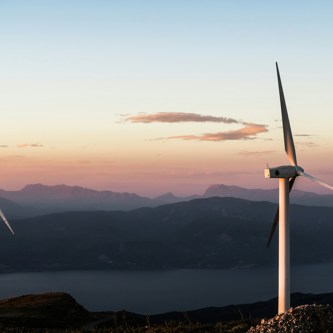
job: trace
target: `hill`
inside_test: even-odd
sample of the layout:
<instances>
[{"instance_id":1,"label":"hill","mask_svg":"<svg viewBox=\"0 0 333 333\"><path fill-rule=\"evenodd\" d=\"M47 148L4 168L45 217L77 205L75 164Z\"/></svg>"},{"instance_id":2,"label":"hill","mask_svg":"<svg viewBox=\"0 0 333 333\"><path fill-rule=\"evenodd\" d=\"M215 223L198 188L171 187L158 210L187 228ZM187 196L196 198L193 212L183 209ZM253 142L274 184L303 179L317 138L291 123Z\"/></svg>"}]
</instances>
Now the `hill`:
<instances>
[{"instance_id":1,"label":"hill","mask_svg":"<svg viewBox=\"0 0 333 333\"><path fill-rule=\"evenodd\" d=\"M275 316L277 312L277 297L266 301L245 304L235 304L222 307L211 307L183 312L172 312L154 315L149 316L150 324L162 324L167 321L182 322L196 322L213 324L222 321L232 321L253 319L270 318ZM293 293L291 296L291 306L295 307L306 304L329 304L333 305L333 293L313 294ZM143 324L146 322L146 316L135 314L136 321ZM127 312L127 316L134 318L132 313Z\"/></svg>"},{"instance_id":2,"label":"hill","mask_svg":"<svg viewBox=\"0 0 333 333\"><path fill-rule=\"evenodd\" d=\"M0 326L3 332L14 332L15 328L20 332L40 332L37 328L50 329L59 329L55 331L77 332L82 330L86 332L97 328L99 332L127 332L134 331L138 333L145 332L164 332L169 333L177 331L196 332L243 332L260 322L260 318L269 318L275 316L277 308L277 298L266 301L249 304L231 305L223 307L214 307L182 312L173 312L149 316L141 315L125 311L111 312L90 313L79 304L69 294L58 292L50 292L42 294L21 296L0 301ZM322 316L321 318L313 314L324 307L319 304L325 304L325 309L333 310L327 304L333 304L333 293L321 294L306 294L296 293L291 295L292 306L302 306L270 320L261 321L261 326L257 326L256 331L253 327L251 332L262 332L261 328L269 329L278 326L276 322L280 320L279 328L292 324L299 314L306 316L310 309L312 315L307 322L303 319L307 326L311 327L321 319L320 325L324 328L332 325L332 321L327 320ZM307 305L313 303L317 304L316 307Z\"/></svg>"},{"instance_id":3,"label":"hill","mask_svg":"<svg viewBox=\"0 0 333 333\"><path fill-rule=\"evenodd\" d=\"M259 333L263 332L278 333L283 332L306 333L308 332L325 333L333 331L333 306L327 305L311 304L313 305L304 305L289 309L287 312L277 315L273 318L268 320L263 320L255 327L251 327L248 333Z\"/></svg>"},{"instance_id":4,"label":"hill","mask_svg":"<svg viewBox=\"0 0 333 333\"><path fill-rule=\"evenodd\" d=\"M6 328L13 327L38 328L40 327L57 328L64 328L79 327L88 321L90 316L89 312L76 302L74 298L68 294L59 292L51 292L37 295L25 295L0 301L0 322L1 326Z\"/></svg>"},{"instance_id":5,"label":"hill","mask_svg":"<svg viewBox=\"0 0 333 333\"><path fill-rule=\"evenodd\" d=\"M20 205L15 202L11 200L0 197L0 207L1 209L5 214L8 219L17 219L26 217L35 216L37 212L38 211L33 208Z\"/></svg>"},{"instance_id":6,"label":"hill","mask_svg":"<svg viewBox=\"0 0 333 333\"><path fill-rule=\"evenodd\" d=\"M266 250L266 242L277 205L267 202L255 202L232 198L219 198L195 199L195 200L151 208L142 208L130 211L67 212L11 221L16 233L15 238L7 233L0 233L1 250L0 254L0 271L52 270L85 269L159 269L182 268L228 268L273 265L277 259L276 236L270 249ZM333 233L333 207L312 207L291 205L292 264L328 262L333 260L333 245L330 238Z\"/></svg>"}]
</instances>

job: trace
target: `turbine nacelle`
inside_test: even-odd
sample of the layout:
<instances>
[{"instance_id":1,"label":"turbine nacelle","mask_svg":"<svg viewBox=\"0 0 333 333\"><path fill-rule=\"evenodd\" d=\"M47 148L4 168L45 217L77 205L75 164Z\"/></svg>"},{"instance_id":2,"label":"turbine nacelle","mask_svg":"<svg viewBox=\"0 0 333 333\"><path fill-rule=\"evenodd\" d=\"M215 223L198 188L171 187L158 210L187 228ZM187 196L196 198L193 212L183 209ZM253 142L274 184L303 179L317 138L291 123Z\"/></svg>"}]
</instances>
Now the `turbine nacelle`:
<instances>
[{"instance_id":1,"label":"turbine nacelle","mask_svg":"<svg viewBox=\"0 0 333 333\"><path fill-rule=\"evenodd\" d=\"M273 168L267 168L264 170L265 176L265 178L291 178L295 177L299 175L299 167L295 167L295 166L290 165L288 166L280 166Z\"/></svg>"}]
</instances>

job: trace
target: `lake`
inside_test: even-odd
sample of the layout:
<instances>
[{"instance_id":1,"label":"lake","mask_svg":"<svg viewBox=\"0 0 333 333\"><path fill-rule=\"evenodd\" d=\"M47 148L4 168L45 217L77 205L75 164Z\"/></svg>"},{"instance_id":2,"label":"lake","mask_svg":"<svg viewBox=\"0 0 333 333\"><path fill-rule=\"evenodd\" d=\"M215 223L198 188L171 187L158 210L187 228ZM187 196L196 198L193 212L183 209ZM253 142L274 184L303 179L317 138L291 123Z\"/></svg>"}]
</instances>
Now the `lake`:
<instances>
[{"instance_id":1,"label":"lake","mask_svg":"<svg viewBox=\"0 0 333 333\"><path fill-rule=\"evenodd\" d=\"M144 314L154 314L177 310L183 311L212 306L222 306L231 304L250 303L276 297L277 293L277 267L272 268L259 268L227 270L196 270L190 269L158 271L89 271L40 272L0 274L0 298L50 291L62 291L70 293L78 302L91 311L110 310L115 311L125 309L129 311ZM333 264L317 264L292 267L292 275L291 286L292 292L302 292L321 293L333 291Z\"/></svg>"}]
</instances>

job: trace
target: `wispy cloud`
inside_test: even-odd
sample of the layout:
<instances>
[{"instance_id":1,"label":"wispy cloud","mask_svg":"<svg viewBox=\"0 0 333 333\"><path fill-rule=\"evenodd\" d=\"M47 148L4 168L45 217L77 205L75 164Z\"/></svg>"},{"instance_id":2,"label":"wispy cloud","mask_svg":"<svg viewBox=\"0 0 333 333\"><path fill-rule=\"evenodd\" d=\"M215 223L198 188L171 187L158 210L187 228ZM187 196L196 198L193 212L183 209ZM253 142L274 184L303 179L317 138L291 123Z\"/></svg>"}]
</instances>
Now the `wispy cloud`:
<instances>
[{"instance_id":1,"label":"wispy cloud","mask_svg":"<svg viewBox=\"0 0 333 333\"><path fill-rule=\"evenodd\" d=\"M317 144L313 142L307 141L309 142L298 142L295 144L299 146L311 147L309 148L314 147L318 147L318 144Z\"/></svg>"},{"instance_id":2,"label":"wispy cloud","mask_svg":"<svg viewBox=\"0 0 333 333\"><path fill-rule=\"evenodd\" d=\"M28 144L29 143L26 143L22 144L18 144L17 147L20 148L36 147L43 147L43 145L38 143Z\"/></svg>"},{"instance_id":3,"label":"wispy cloud","mask_svg":"<svg viewBox=\"0 0 333 333\"><path fill-rule=\"evenodd\" d=\"M311 137L314 135L308 134L294 134L294 136L301 137Z\"/></svg>"},{"instance_id":4,"label":"wispy cloud","mask_svg":"<svg viewBox=\"0 0 333 333\"><path fill-rule=\"evenodd\" d=\"M238 153L237 155L250 156L257 156L264 155L276 152L273 150L267 150L265 151L243 151Z\"/></svg>"},{"instance_id":5,"label":"wispy cloud","mask_svg":"<svg viewBox=\"0 0 333 333\"><path fill-rule=\"evenodd\" d=\"M168 123L193 122L210 122L231 124L236 123L243 123L232 118L222 117L218 117L207 115L203 115L194 113L172 112L160 112L152 114L141 113L136 115L128 116L123 120L135 123L153 123L157 122Z\"/></svg>"},{"instance_id":6,"label":"wispy cloud","mask_svg":"<svg viewBox=\"0 0 333 333\"><path fill-rule=\"evenodd\" d=\"M19 155L10 155L9 157L13 159L25 159L26 157L27 156Z\"/></svg>"},{"instance_id":7,"label":"wispy cloud","mask_svg":"<svg viewBox=\"0 0 333 333\"><path fill-rule=\"evenodd\" d=\"M0 145L0 148L7 148L9 146L7 145L2 145L4 144Z\"/></svg>"},{"instance_id":8,"label":"wispy cloud","mask_svg":"<svg viewBox=\"0 0 333 333\"><path fill-rule=\"evenodd\" d=\"M123 120L135 123L171 123L194 122L208 122L230 124L240 124L245 126L239 129L214 133L206 133L198 135L182 135L158 138L154 140L173 139L207 141L246 140L255 139L258 134L268 132L267 125L261 124L256 124L237 120L232 118L224 117L219 117L194 113L174 112L160 112L151 114L143 113L130 116L126 116Z\"/></svg>"},{"instance_id":9,"label":"wispy cloud","mask_svg":"<svg viewBox=\"0 0 333 333\"><path fill-rule=\"evenodd\" d=\"M188 140L209 141L216 141L239 140L250 140L255 139L258 134L263 133L268 131L266 125L256 124L248 124L241 129L223 132L211 133L207 133L199 135L183 135L160 138L158 139L177 139Z\"/></svg>"}]
</instances>

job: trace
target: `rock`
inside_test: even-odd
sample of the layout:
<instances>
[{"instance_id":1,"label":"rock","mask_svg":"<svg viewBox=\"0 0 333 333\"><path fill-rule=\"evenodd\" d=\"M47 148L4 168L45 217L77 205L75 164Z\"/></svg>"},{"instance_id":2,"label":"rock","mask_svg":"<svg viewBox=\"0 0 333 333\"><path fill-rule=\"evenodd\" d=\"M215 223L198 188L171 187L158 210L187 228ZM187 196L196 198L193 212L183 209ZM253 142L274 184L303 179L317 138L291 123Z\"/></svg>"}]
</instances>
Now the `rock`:
<instances>
[{"instance_id":1,"label":"rock","mask_svg":"<svg viewBox=\"0 0 333 333\"><path fill-rule=\"evenodd\" d=\"M255 327L251 327L248 333L281 333L285 332L300 333L308 333L312 332L319 333L326 333L333 332L333 307L329 305L317 305L303 305L295 308L291 308L283 314L280 314L268 320L262 320L260 324Z\"/></svg>"}]
</instances>

